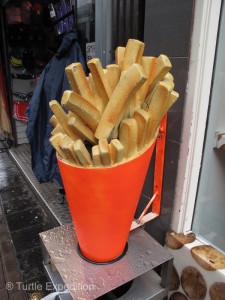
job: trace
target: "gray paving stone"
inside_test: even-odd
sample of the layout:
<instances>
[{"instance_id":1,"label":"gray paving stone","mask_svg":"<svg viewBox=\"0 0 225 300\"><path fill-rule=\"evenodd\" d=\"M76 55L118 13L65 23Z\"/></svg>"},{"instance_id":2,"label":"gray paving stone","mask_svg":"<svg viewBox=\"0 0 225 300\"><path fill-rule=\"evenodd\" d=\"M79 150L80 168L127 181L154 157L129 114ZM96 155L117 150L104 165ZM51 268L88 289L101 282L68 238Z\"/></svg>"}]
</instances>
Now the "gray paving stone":
<instances>
[{"instance_id":1,"label":"gray paving stone","mask_svg":"<svg viewBox=\"0 0 225 300\"><path fill-rule=\"evenodd\" d=\"M2 262L0 259L0 289L3 289L5 287L5 283L4 274L2 266Z\"/></svg>"},{"instance_id":2,"label":"gray paving stone","mask_svg":"<svg viewBox=\"0 0 225 300\"><path fill-rule=\"evenodd\" d=\"M10 300L28 300L28 299L27 295L25 291L20 291L18 292L17 292L12 295L11 296Z\"/></svg>"},{"instance_id":3,"label":"gray paving stone","mask_svg":"<svg viewBox=\"0 0 225 300\"><path fill-rule=\"evenodd\" d=\"M0 299L3 300L8 300L9 299L8 294L6 289L4 288L5 289L0 289Z\"/></svg>"}]
</instances>

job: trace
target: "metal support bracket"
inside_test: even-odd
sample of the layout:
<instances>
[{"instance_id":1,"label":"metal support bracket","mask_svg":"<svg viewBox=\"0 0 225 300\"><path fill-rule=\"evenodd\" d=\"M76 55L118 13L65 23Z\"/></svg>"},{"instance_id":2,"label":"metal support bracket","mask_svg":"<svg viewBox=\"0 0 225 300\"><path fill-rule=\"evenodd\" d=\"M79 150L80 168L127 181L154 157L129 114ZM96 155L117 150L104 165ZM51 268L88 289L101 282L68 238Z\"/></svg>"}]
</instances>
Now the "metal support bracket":
<instances>
[{"instance_id":1,"label":"metal support bracket","mask_svg":"<svg viewBox=\"0 0 225 300\"><path fill-rule=\"evenodd\" d=\"M130 230L132 230L141 226L143 227L145 223L159 216L160 214L161 200L162 196L163 174L164 167L165 149L166 136L167 122L167 113L162 120L159 127L159 133L156 141L155 156L154 179L153 191L153 195L149 202L138 219L133 221ZM151 205L152 206L152 210L150 213L146 214Z\"/></svg>"}]
</instances>

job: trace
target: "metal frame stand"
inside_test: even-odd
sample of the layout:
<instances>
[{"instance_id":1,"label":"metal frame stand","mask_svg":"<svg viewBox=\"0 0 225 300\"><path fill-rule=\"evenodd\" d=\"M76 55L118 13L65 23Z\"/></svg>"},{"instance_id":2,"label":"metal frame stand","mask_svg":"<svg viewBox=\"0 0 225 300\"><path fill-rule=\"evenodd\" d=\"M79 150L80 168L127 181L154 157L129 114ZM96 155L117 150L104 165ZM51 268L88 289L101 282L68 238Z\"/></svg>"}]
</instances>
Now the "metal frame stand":
<instances>
[{"instance_id":1,"label":"metal frame stand","mask_svg":"<svg viewBox=\"0 0 225 300\"><path fill-rule=\"evenodd\" d=\"M154 180L153 195L148 204L138 219L132 222L131 229L128 241L128 249L125 255L121 259L110 264L100 265L91 263L82 258L78 253L78 243L74 227L70 224L55 228L40 234L45 270L57 293L55 299L60 300L82 299L89 300L96 299L145 300L149 299L160 300L167 296L168 292L168 282L173 260L172 255L146 232L140 226L160 215L163 175L167 119L167 115L165 115L160 125L158 137L156 143L156 151ZM118 297L115 297L114 291L121 287L121 288L131 281L132 285L126 293ZM153 270L161 265L161 274L160 276ZM151 205L153 210L147 214L147 212ZM110 294L114 295L113 299L106 296Z\"/></svg>"},{"instance_id":2,"label":"metal frame stand","mask_svg":"<svg viewBox=\"0 0 225 300\"><path fill-rule=\"evenodd\" d=\"M172 255L162 246L141 228L137 228L130 233L128 241L128 249L126 254L119 260L111 264L100 265L91 263L85 260L77 252L78 244L75 231L72 224L67 224L47 231L40 234L45 269L55 288L59 293L55 299L67 300L72 299L80 299L91 300L107 294L133 280L133 282L129 290L122 296L114 299L128 300L135 299L159 299L163 299L167 294L168 281L173 259ZM154 270L157 266L162 266L161 277Z\"/></svg>"}]
</instances>

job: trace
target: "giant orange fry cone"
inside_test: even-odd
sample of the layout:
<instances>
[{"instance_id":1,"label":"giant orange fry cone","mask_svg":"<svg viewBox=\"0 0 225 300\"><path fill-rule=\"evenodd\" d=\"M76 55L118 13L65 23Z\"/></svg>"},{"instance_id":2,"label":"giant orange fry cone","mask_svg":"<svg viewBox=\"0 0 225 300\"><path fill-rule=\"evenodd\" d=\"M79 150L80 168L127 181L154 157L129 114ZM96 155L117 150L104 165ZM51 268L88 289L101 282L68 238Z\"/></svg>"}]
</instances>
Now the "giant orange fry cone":
<instances>
[{"instance_id":1,"label":"giant orange fry cone","mask_svg":"<svg viewBox=\"0 0 225 300\"><path fill-rule=\"evenodd\" d=\"M113 261L122 254L125 248L129 233L146 175L151 158L155 143L153 143L147 150L135 158L124 163L115 166L100 168L87 168L70 165L64 162L58 158L58 162L72 218L75 228L80 249L83 256L92 261L101 263Z\"/></svg>"}]
</instances>

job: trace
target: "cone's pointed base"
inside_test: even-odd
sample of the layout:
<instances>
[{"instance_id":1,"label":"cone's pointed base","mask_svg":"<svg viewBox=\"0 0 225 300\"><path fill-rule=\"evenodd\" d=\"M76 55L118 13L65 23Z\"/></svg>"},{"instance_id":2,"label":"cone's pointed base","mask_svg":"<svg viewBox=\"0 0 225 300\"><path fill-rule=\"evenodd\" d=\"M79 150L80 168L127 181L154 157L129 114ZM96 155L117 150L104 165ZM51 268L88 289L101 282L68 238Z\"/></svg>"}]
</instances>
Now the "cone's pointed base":
<instances>
[{"instance_id":1,"label":"cone's pointed base","mask_svg":"<svg viewBox=\"0 0 225 300\"><path fill-rule=\"evenodd\" d=\"M96 264L98 265L102 265L111 264L116 262L123 258L126 254L128 250L128 244L127 242L124 250L121 255L120 255L116 258L110 261L106 262L99 262L93 261L85 257L82 253L79 245L78 244L78 249L77 249L79 256L85 260L86 261L90 263Z\"/></svg>"}]
</instances>

